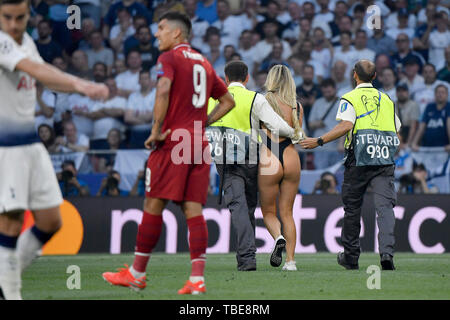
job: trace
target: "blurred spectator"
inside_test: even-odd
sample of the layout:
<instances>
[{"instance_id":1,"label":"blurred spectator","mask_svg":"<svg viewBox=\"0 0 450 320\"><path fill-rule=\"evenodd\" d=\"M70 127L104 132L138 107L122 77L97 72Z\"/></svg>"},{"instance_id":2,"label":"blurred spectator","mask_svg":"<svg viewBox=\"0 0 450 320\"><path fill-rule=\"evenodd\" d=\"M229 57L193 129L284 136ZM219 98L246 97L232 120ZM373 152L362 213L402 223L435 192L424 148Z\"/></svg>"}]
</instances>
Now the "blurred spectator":
<instances>
[{"instance_id":1,"label":"blurred spectator","mask_svg":"<svg viewBox=\"0 0 450 320\"><path fill-rule=\"evenodd\" d=\"M339 97L353 89L351 85L350 79L349 79L347 70L348 68L347 64L343 61L339 60L337 60L334 64L332 68L331 77L334 81L336 86L337 94Z\"/></svg>"},{"instance_id":2,"label":"blurred spectator","mask_svg":"<svg viewBox=\"0 0 450 320\"><path fill-rule=\"evenodd\" d=\"M409 39L413 38L415 34L415 21L413 26L409 26L408 21L415 18L414 14L409 14L407 9L406 8L402 8L397 12L397 22L398 20L397 26L392 25L388 24L389 28L386 32L387 35L392 38L395 39L397 38L399 34L404 34L408 35ZM386 23L390 23L388 17L388 22Z\"/></svg>"},{"instance_id":3,"label":"blurred spectator","mask_svg":"<svg viewBox=\"0 0 450 320\"><path fill-rule=\"evenodd\" d=\"M125 61L122 59L115 59L113 66L112 73L113 76L116 76L126 71L127 71L127 69Z\"/></svg>"},{"instance_id":4,"label":"blurred spectator","mask_svg":"<svg viewBox=\"0 0 450 320\"><path fill-rule=\"evenodd\" d=\"M90 115L90 117L94 120L92 140L105 140L106 142L108 132L113 128L123 131L125 130L124 126L122 122L127 103L126 99L118 95L118 89L114 78L111 77L106 79L105 83L109 90L109 95L108 100L96 102Z\"/></svg>"},{"instance_id":5,"label":"blurred spectator","mask_svg":"<svg viewBox=\"0 0 450 320\"><path fill-rule=\"evenodd\" d=\"M303 83L303 79L302 74L304 65L304 61L299 58L299 57L295 55L291 55L293 56L289 57L288 62L289 65L292 69L292 76L293 76L296 87L302 84Z\"/></svg>"},{"instance_id":6,"label":"blurred spectator","mask_svg":"<svg viewBox=\"0 0 450 320\"><path fill-rule=\"evenodd\" d=\"M55 110L55 104L56 96L52 92L45 88L44 88L42 84L36 81L36 95L35 118L35 128L37 129L40 125L44 123L49 125L49 126L53 127L54 121L53 117Z\"/></svg>"},{"instance_id":7,"label":"blurred spectator","mask_svg":"<svg viewBox=\"0 0 450 320\"><path fill-rule=\"evenodd\" d=\"M106 78L108 75L109 74L107 65L105 63L101 62L96 62L93 67L93 78L94 82L101 83L105 82Z\"/></svg>"},{"instance_id":8,"label":"blurred spectator","mask_svg":"<svg viewBox=\"0 0 450 320\"><path fill-rule=\"evenodd\" d=\"M200 48L202 45L202 39L206 33L206 31L209 27L209 23L205 20L197 16L196 12L198 0L183 0L184 7L186 11L186 13L189 17L191 21L192 27L192 31L191 33L192 37L191 41L191 45L196 48Z\"/></svg>"},{"instance_id":9,"label":"blurred spectator","mask_svg":"<svg viewBox=\"0 0 450 320\"><path fill-rule=\"evenodd\" d=\"M288 6L289 0L275 0L274 3L275 1L278 5L278 8L276 9L277 13L277 20L284 25L285 25L291 21L291 17L288 10ZM268 6L268 11L269 9L270 0L267 6Z\"/></svg>"},{"instance_id":10,"label":"blurred spectator","mask_svg":"<svg viewBox=\"0 0 450 320\"><path fill-rule=\"evenodd\" d=\"M438 193L439 190L434 184L427 182L428 174L426 169L423 164L414 165L412 173L406 174L400 177L400 185L399 192L409 194L431 194Z\"/></svg>"},{"instance_id":11,"label":"blurred spectator","mask_svg":"<svg viewBox=\"0 0 450 320\"><path fill-rule=\"evenodd\" d=\"M333 21L334 15L329 9L329 0L317 0L317 4L320 6L320 11L316 13L314 7L314 18L312 18L311 23L312 28L314 29L318 27L323 30L327 38L331 39L332 33L329 23ZM308 2L305 2L303 8L307 10L311 10L309 7Z\"/></svg>"},{"instance_id":12,"label":"blurred spectator","mask_svg":"<svg viewBox=\"0 0 450 320\"><path fill-rule=\"evenodd\" d=\"M113 26L110 31L109 38L110 45L115 51L116 55L123 56L124 43L127 38L134 35L136 31L133 26L132 21L131 14L124 7L118 11L118 17L119 23Z\"/></svg>"},{"instance_id":13,"label":"blurred spectator","mask_svg":"<svg viewBox=\"0 0 450 320\"><path fill-rule=\"evenodd\" d=\"M155 85L155 81L151 79L150 72L147 70L142 70L140 74L139 82L141 87L141 91L132 93L128 99L127 106L124 116L124 120L127 125L129 125L130 130L129 145L130 148L143 148L144 142L151 132L151 124L153 117L153 109L155 101L155 96L156 92Z\"/></svg>"},{"instance_id":14,"label":"blurred spectator","mask_svg":"<svg viewBox=\"0 0 450 320\"><path fill-rule=\"evenodd\" d=\"M435 147L439 146L444 147L446 151L450 151L450 104L448 101L448 88L444 85L438 85L435 89L435 103L428 104L422 116L418 131L414 139L412 146L412 150L418 150L419 145L426 147Z\"/></svg>"},{"instance_id":15,"label":"blurred spectator","mask_svg":"<svg viewBox=\"0 0 450 320\"><path fill-rule=\"evenodd\" d=\"M123 46L124 50L123 54L126 56L128 54L129 50L139 45L138 35L138 31L140 27L146 26L149 27L149 24L144 16L136 15L132 18L133 23L133 27L135 31L135 34L125 39ZM150 39L153 46L153 40L150 36Z\"/></svg>"},{"instance_id":16,"label":"blurred spectator","mask_svg":"<svg viewBox=\"0 0 450 320\"><path fill-rule=\"evenodd\" d=\"M94 64L98 62L102 62L107 65L109 69L111 69L114 61L114 54L112 50L104 46L102 34L99 30L95 30L90 34L89 39L90 49L86 50L86 54L88 58L88 62L89 68L93 68Z\"/></svg>"},{"instance_id":17,"label":"blurred spectator","mask_svg":"<svg viewBox=\"0 0 450 320\"><path fill-rule=\"evenodd\" d=\"M315 101L308 116L308 121L309 135L312 136L318 137L328 132L337 125L336 116L336 111L339 105L339 99L336 95L337 92L335 84L333 80L328 78L322 81L320 85L320 89L323 95L323 96ZM339 140L335 140L335 141L325 144L320 151L314 152L314 164L316 169L323 169L335 164L344 157L341 153L337 152Z\"/></svg>"},{"instance_id":18,"label":"blurred spectator","mask_svg":"<svg viewBox=\"0 0 450 320\"><path fill-rule=\"evenodd\" d=\"M278 21L273 19L266 19L263 23L263 30L264 38L257 43L255 47L255 62L259 64L269 55L272 50L273 44L277 42L281 41L283 48L283 53L282 58L286 60L290 56L292 52L289 43L284 40L280 40L277 34L278 32Z\"/></svg>"},{"instance_id":19,"label":"blurred spectator","mask_svg":"<svg viewBox=\"0 0 450 320\"><path fill-rule=\"evenodd\" d=\"M62 48L57 42L52 39L52 28L50 20L43 20L38 23L37 29L39 38L36 42L37 48L41 56L46 62L51 63L54 58L62 55Z\"/></svg>"},{"instance_id":20,"label":"blurred spectator","mask_svg":"<svg viewBox=\"0 0 450 320\"><path fill-rule=\"evenodd\" d=\"M401 72L404 65L406 61L412 57L418 58L419 63L420 68L425 62L422 56L418 53L410 49L410 41L409 36L401 32L396 39L397 53L391 56L391 60L394 67L395 65L396 72Z\"/></svg>"},{"instance_id":21,"label":"blurred spectator","mask_svg":"<svg viewBox=\"0 0 450 320\"><path fill-rule=\"evenodd\" d=\"M305 17L300 18L300 33L298 37L297 41L294 45L292 51L296 52L300 51L296 48L306 39L310 38L312 34L312 30L311 21Z\"/></svg>"},{"instance_id":22,"label":"blurred spectator","mask_svg":"<svg viewBox=\"0 0 450 320\"><path fill-rule=\"evenodd\" d=\"M258 0L245 0L247 1L243 1L243 6L242 13L238 16L241 20L241 22L243 25L244 29L251 30L255 28L257 24L265 19L261 14L263 10L263 9L260 5L260 1Z\"/></svg>"},{"instance_id":23,"label":"blurred spectator","mask_svg":"<svg viewBox=\"0 0 450 320\"><path fill-rule=\"evenodd\" d=\"M87 53L81 50L77 50L72 53L70 68L69 66L68 72L73 75L83 78L88 79L92 79L92 71L89 67Z\"/></svg>"},{"instance_id":24,"label":"blurred spectator","mask_svg":"<svg viewBox=\"0 0 450 320\"><path fill-rule=\"evenodd\" d=\"M248 30L244 30L241 34L239 43L239 47L237 48L237 52L241 55L242 59L242 60L248 67L248 74L253 77L254 75L254 66L255 62L254 58L255 52L255 48L252 44L252 32Z\"/></svg>"},{"instance_id":25,"label":"blurred spectator","mask_svg":"<svg viewBox=\"0 0 450 320\"><path fill-rule=\"evenodd\" d=\"M52 127L46 124L41 124L38 128L38 135L41 141L49 153L52 154L61 152L61 148L56 142L55 133Z\"/></svg>"},{"instance_id":26,"label":"blurred spectator","mask_svg":"<svg viewBox=\"0 0 450 320\"><path fill-rule=\"evenodd\" d=\"M235 47L232 45L226 45L223 50L223 58L225 59L221 60L221 63L223 64L218 64L216 61L216 67L215 65L217 75L218 75L223 79L225 79L225 75L224 71L225 67L226 64L231 61L232 55L237 52L236 51Z\"/></svg>"},{"instance_id":27,"label":"blurred spectator","mask_svg":"<svg viewBox=\"0 0 450 320\"><path fill-rule=\"evenodd\" d=\"M221 70L219 68L224 66L225 62L225 58L222 51L221 40L220 35L214 31L206 35L206 41L207 45L202 51L203 53L216 71L218 72ZM211 27L211 30L218 30L214 27Z\"/></svg>"},{"instance_id":28,"label":"blurred spectator","mask_svg":"<svg viewBox=\"0 0 450 320\"><path fill-rule=\"evenodd\" d=\"M410 99L408 87L406 84L399 84L396 89L396 99L390 98L394 101L397 108L397 113L401 122L400 134L402 137L403 142L406 147L411 147L412 142L417 130L420 117L420 112L418 104L414 101Z\"/></svg>"},{"instance_id":29,"label":"blurred spectator","mask_svg":"<svg viewBox=\"0 0 450 320\"><path fill-rule=\"evenodd\" d=\"M289 12L290 18L284 28L282 35L282 39L287 40L292 46L296 42L300 34L300 25L301 13L301 8L299 4L295 2L289 2L287 7Z\"/></svg>"},{"instance_id":30,"label":"blurred spectator","mask_svg":"<svg viewBox=\"0 0 450 320\"><path fill-rule=\"evenodd\" d=\"M111 170L108 175L108 176L102 179L102 182L100 188L97 193L97 196L126 196L130 193L128 192L120 189L119 186L121 178L119 171Z\"/></svg>"},{"instance_id":31,"label":"blurred spectator","mask_svg":"<svg viewBox=\"0 0 450 320\"><path fill-rule=\"evenodd\" d=\"M73 4L77 5L80 7L82 15L82 19L85 18L90 18L94 21L96 29L100 27L101 18L101 13L100 0L73 0Z\"/></svg>"},{"instance_id":32,"label":"blurred spectator","mask_svg":"<svg viewBox=\"0 0 450 320\"><path fill-rule=\"evenodd\" d=\"M275 42L273 44L271 53L262 61L260 68L260 70L264 70L268 72L269 70L273 65L280 64L286 65L288 63L282 58L283 54L283 46L281 42Z\"/></svg>"},{"instance_id":33,"label":"blurred spectator","mask_svg":"<svg viewBox=\"0 0 450 320\"><path fill-rule=\"evenodd\" d=\"M211 24L213 26L220 30L221 43L223 46L228 45L238 46L239 37L243 30L243 25L240 18L231 14L230 10L230 6L227 0L217 0L217 12L218 20Z\"/></svg>"},{"instance_id":34,"label":"blurred spectator","mask_svg":"<svg viewBox=\"0 0 450 320\"><path fill-rule=\"evenodd\" d=\"M314 70L314 81L318 83L319 83L324 79L324 75L329 71L325 71L322 62L316 59L312 56L313 48L313 44L312 40L308 39L305 39L301 45L299 50L298 53L299 57L307 64L313 66Z\"/></svg>"},{"instance_id":35,"label":"blurred spectator","mask_svg":"<svg viewBox=\"0 0 450 320\"><path fill-rule=\"evenodd\" d=\"M88 97L75 93L68 96L68 106L67 110L70 114L70 116L76 127L78 132L87 136L91 138L93 131L93 121L90 117L90 114L93 110L94 104L95 102Z\"/></svg>"},{"instance_id":36,"label":"blurred spectator","mask_svg":"<svg viewBox=\"0 0 450 320\"><path fill-rule=\"evenodd\" d=\"M448 46L445 50L445 67L439 70L438 75L437 73L437 78L440 80L447 81L445 82L450 83L450 46Z\"/></svg>"},{"instance_id":37,"label":"blurred spectator","mask_svg":"<svg viewBox=\"0 0 450 320\"><path fill-rule=\"evenodd\" d=\"M297 96L299 100L302 105L304 112L304 120L306 128L309 130L308 122L309 114L313 105L317 99L321 97L321 92L319 86L313 82L314 76L314 67L308 64L303 67L303 83L296 88Z\"/></svg>"},{"instance_id":38,"label":"blurred spectator","mask_svg":"<svg viewBox=\"0 0 450 320\"><path fill-rule=\"evenodd\" d=\"M406 25L410 28L415 28L416 24L416 16L413 14L409 14L408 9L408 4L407 0L396 0L395 3L395 9L397 10L387 16L386 25L389 28L397 28L400 24L399 18L407 17L406 18Z\"/></svg>"},{"instance_id":39,"label":"blurred spectator","mask_svg":"<svg viewBox=\"0 0 450 320\"><path fill-rule=\"evenodd\" d=\"M404 73L400 73L400 79L401 77L400 83L406 83L411 92L415 92L420 89L424 87L424 79L419 73L420 67L418 58L414 56L410 56L404 63Z\"/></svg>"},{"instance_id":40,"label":"blurred spectator","mask_svg":"<svg viewBox=\"0 0 450 320\"><path fill-rule=\"evenodd\" d=\"M67 22L69 17L68 12L68 7L70 3L70 0L54 0L46 2L50 5L49 6L48 18L51 22L52 27L53 31L52 34L52 38L64 49L69 47L72 45L71 32L67 26Z\"/></svg>"},{"instance_id":41,"label":"blurred spectator","mask_svg":"<svg viewBox=\"0 0 450 320\"><path fill-rule=\"evenodd\" d=\"M199 0L198 4L197 5L196 15L200 18L206 21L211 25L216 21L218 20L217 9L217 0Z\"/></svg>"},{"instance_id":42,"label":"blurred spectator","mask_svg":"<svg viewBox=\"0 0 450 320\"><path fill-rule=\"evenodd\" d=\"M367 33L365 30L359 29L360 30L356 31L354 43L354 48L356 52L356 60L366 59L375 62L375 52L372 50L367 48Z\"/></svg>"},{"instance_id":43,"label":"blurred spectator","mask_svg":"<svg viewBox=\"0 0 450 320\"><path fill-rule=\"evenodd\" d=\"M60 136L63 135L63 121L68 119L67 109L68 105L68 101L69 93L57 92L52 92L56 97L55 106L55 110L53 116L54 122L53 126L56 136ZM62 57L55 57L52 62L53 66L64 72L67 72L68 65Z\"/></svg>"},{"instance_id":44,"label":"blurred spectator","mask_svg":"<svg viewBox=\"0 0 450 320\"><path fill-rule=\"evenodd\" d=\"M122 134L120 130L114 128L109 131L107 136L106 145L101 145L96 149L103 150L107 150L111 152L107 153L103 153L95 155L94 159L97 161L96 166L96 171L104 173L110 171L114 166L116 155L116 151L120 149L124 149L125 148L123 143Z\"/></svg>"},{"instance_id":45,"label":"blurred spectator","mask_svg":"<svg viewBox=\"0 0 450 320\"><path fill-rule=\"evenodd\" d=\"M448 14L450 13L448 8L442 5L440 5L441 0L429 0L427 1L427 5L426 7L421 9L418 14L418 23L422 24L428 22L432 20L428 14L429 5L430 6L432 6L432 12L433 14L439 12L444 12Z\"/></svg>"},{"instance_id":46,"label":"blurred spectator","mask_svg":"<svg viewBox=\"0 0 450 320\"><path fill-rule=\"evenodd\" d=\"M138 45L130 49L135 50L139 52L141 56L142 64L142 68L148 70L153 67L156 63L157 59L159 55L159 50L152 45L152 37L150 29L148 26L140 26L136 33L136 36L138 41Z\"/></svg>"},{"instance_id":47,"label":"blurred spectator","mask_svg":"<svg viewBox=\"0 0 450 320\"><path fill-rule=\"evenodd\" d=\"M330 172L325 172L323 173L322 173L320 178L315 184L312 194L337 194L339 193L337 187L337 180L334 174Z\"/></svg>"},{"instance_id":48,"label":"blurred spectator","mask_svg":"<svg viewBox=\"0 0 450 320\"><path fill-rule=\"evenodd\" d=\"M263 13L263 20L257 23L253 30L260 34L263 39L265 36L264 27L265 23L269 21L276 25L276 36L281 38L282 33L284 29L284 23L280 19L280 6L278 2L273 0L268 2L265 6L265 10Z\"/></svg>"},{"instance_id":49,"label":"blurred spectator","mask_svg":"<svg viewBox=\"0 0 450 320\"><path fill-rule=\"evenodd\" d=\"M311 57L312 57L320 63L324 71L324 77L330 77L330 70L332 55L332 51L333 49L330 43L326 38L323 29L317 26L313 31L313 43L314 47L311 53Z\"/></svg>"},{"instance_id":50,"label":"blurred spectator","mask_svg":"<svg viewBox=\"0 0 450 320\"><path fill-rule=\"evenodd\" d=\"M259 93L264 93L265 91L265 87L264 87L266 79L267 79L268 72L263 70L256 72L255 77L255 91Z\"/></svg>"},{"instance_id":51,"label":"blurred spectator","mask_svg":"<svg viewBox=\"0 0 450 320\"><path fill-rule=\"evenodd\" d=\"M74 37L72 45L68 47L66 51L70 54L77 49L86 51L86 50L90 49L89 41L89 37L92 32L96 30L97 30L94 20L90 18L83 18L81 24L81 29L79 33L74 33L78 37Z\"/></svg>"},{"instance_id":52,"label":"blurred spectator","mask_svg":"<svg viewBox=\"0 0 450 320\"><path fill-rule=\"evenodd\" d=\"M140 90L139 81L139 73L142 66L142 62L140 53L135 49L130 50L126 58L127 70L119 74L115 78L116 83L118 90L118 95L122 97L128 98L131 93L136 92Z\"/></svg>"},{"instance_id":53,"label":"blurred spectator","mask_svg":"<svg viewBox=\"0 0 450 320\"><path fill-rule=\"evenodd\" d=\"M396 50L395 41L396 37L392 37L392 34L385 33L385 24L383 19L380 19L380 28L375 28L373 36L369 38L367 44L367 48L370 49L376 53L376 55L383 54L381 53L390 55L394 54Z\"/></svg>"},{"instance_id":54,"label":"blurred spectator","mask_svg":"<svg viewBox=\"0 0 450 320\"><path fill-rule=\"evenodd\" d=\"M148 22L152 21L152 16L149 10L143 5L135 0L121 0L111 5L104 19L103 31L103 35L106 39L109 36L111 28L118 23L118 14L119 10L124 8L128 11L130 15L134 16L137 15L144 16Z\"/></svg>"},{"instance_id":55,"label":"blurred spectator","mask_svg":"<svg viewBox=\"0 0 450 320\"><path fill-rule=\"evenodd\" d=\"M347 66L346 71L347 76L353 68L357 60L357 54L353 46L351 45L352 41L351 36L352 38L351 32L347 31L340 32L340 46L336 46L334 49L333 60L333 65L338 60L346 62Z\"/></svg>"},{"instance_id":56,"label":"blurred spectator","mask_svg":"<svg viewBox=\"0 0 450 320\"><path fill-rule=\"evenodd\" d=\"M129 194L131 196L144 196L145 194L145 182L147 167L147 161L145 161L144 164L144 168L138 172L136 180Z\"/></svg>"},{"instance_id":57,"label":"blurred spectator","mask_svg":"<svg viewBox=\"0 0 450 320\"><path fill-rule=\"evenodd\" d=\"M338 32L331 40L333 46L339 45L340 37L341 36L343 32L348 32L350 35L350 39L353 32L352 29L352 19L347 15L343 15L337 20L338 26Z\"/></svg>"},{"instance_id":58,"label":"blurred spectator","mask_svg":"<svg viewBox=\"0 0 450 320\"><path fill-rule=\"evenodd\" d=\"M381 85L379 88L380 91L387 94L392 101L396 101L397 99L396 77L395 73L393 69L389 67L385 67L378 76L376 77L380 79ZM405 86L407 90L408 88L406 84L403 85Z\"/></svg>"},{"instance_id":59,"label":"blurred spectator","mask_svg":"<svg viewBox=\"0 0 450 320\"><path fill-rule=\"evenodd\" d=\"M448 29L448 15L440 12L434 15L433 21L437 28L432 31L429 29L424 35L421 40L424 43L428 43L429 47L429 62L435 65L436 69L438 70L442 69L445 65L445 50L450 44L450 32Z\"/></svg>"},{"instance_id":60,"label":"blurred spectator","mask_svg":"<svg viewBox=\"0 0 450 320\"><path fill-rule=\"evenodd\" d=\"M89 150L89 138L85 135L81 133L78 133L75 124L71 121L67 121L63 123L64 136L56 137L56 143L62 147L62 152L85 152Z\"/></svg>"},{"instance_id":61,"label":"blurred spectator","mask_svg":"<svg viewBox=\"0 0 450 320\"><path fill-rule=\"evenodd\" d=\"M343 31L348 30L346 31L351 31L351 20L348 26L344 26L344 28L341 28L340 22L342 18L342 17L346 16L349 8L348 9L348 4L344 1L340 0L335 3L334 13L333 18L333 20L328 23L330 27L332 34L332 42L337 41L339 34Z\"/></svg>"},{"instance_id":62,"label":"blurred spectator","mask_svg":"<svg viewBox=\"0 0 450 320\"><path fill-rule=\"evenodd\" d=\"M81 179L77 178L77 170L74 161L70 160L65 160L61 167L63 172L58 173L57 176L59 184L63 197L74 196L89 196L89 189L87 183Z\"/></svg>"},{"instance_id":63,"label":"blurred spectator","mask_svg":"<svg viewBox=\"0 0 450 320\"><path fill-rule=\"evenodd\" d=\"M419 105L422 114L425 109L425 107L429 104L434 102L434 91L437 85L445 85L449 90L450 88L449 84L443 81L436 79L436 70L434 64L425 64L423 68L422 74L424 79L424 85L415 91L414 95L414 99Z\"/></svg>"},{"instance_id":64,"label":"blurred spectator","mask_svg":"<svg viewBox=\"0 0 450 320\"><path fill-rule=\"evenodd\" d=\"M378 55L377 55L375 59L376 74L376 78L372 81L373 87L377 88L381 87L382 83L381 82L381 75L384 69L392 67L391 66L391 62L390 57L386 54L382 53Z\"/></svg>"}]
</instances>

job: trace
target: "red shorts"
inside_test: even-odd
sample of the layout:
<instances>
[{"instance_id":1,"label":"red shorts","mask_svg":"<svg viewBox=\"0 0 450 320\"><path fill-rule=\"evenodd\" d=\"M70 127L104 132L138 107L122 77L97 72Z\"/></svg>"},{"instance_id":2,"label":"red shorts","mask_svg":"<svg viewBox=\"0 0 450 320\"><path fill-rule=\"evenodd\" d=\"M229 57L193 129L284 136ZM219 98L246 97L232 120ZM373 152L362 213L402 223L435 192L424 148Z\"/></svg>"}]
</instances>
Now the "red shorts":
<instances>
[{"instance_id":1,"label":"red shorts","mask_svg":"<svg viewBox=\"0 0 450 320\"><path fill-rule=\"evenodd\" d=\"M151 152L147 164L145 184L146 188L146 197L171 200L178 203L185 201L200 202L203 206L206 202L209 184L210 164L203 162L200 164L174 164L171 158L171 149L156 149Z\"/></svg>"}]
</instances>

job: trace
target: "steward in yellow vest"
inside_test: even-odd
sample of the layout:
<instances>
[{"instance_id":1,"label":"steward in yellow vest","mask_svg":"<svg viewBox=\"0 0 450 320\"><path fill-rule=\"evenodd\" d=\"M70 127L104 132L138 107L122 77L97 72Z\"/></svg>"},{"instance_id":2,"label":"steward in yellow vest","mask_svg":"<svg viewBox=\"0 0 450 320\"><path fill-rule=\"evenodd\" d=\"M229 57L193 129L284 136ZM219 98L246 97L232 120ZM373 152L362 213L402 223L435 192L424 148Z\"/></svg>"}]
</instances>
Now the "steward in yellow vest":
<instances>
[{"instance_id":1,"label":"steward in yellow vest","mask_svg":"<svg viewBox=\"0 0 450 320\"><path fill-rule=\"evenodd\" d=\"M373 62L366 60L360 60L355 64L353 75L355 89L342 96L336 118L340 122L330 131L318 138L307 138L299 143L304 149L313 149L347 134L345 145L347 152L342 190L342 198L345 212L341 238L344 251L339 253L337 259L338 263L347 269L359 269L360 246L359 237L361 227L360 222L364 194L369 186L372 190L379 231L378 237L380 261L383 270L394 270L393 256L395 239L394 234L395 218L393 208L396 203L396 191L394 185L394 157L399 145L398 134L401 124L395 113L395 105L388 96L374 88L371 83L376 77L375 66Z\"/></svg>"},{"instance_id":2,"label":"steward in yellow vest","mask_svg":"<svg viewBox=\"0 0 450 320\"><path fill-rule=\"evenodd\" d=\"M222 189L224 201L231 213L231 221L237 236L237 248L236 252L237 266L238 271L251 271L256 270L255 219L254 212L257 206L258 178L258 163L259 125L262 121L266 127L277 135L294 138L295 132L272 108L262 94L246 89L245 85L249 79L247 66L241 61L231 61L225 67L226 81L228 88L236 103L234 108L223 117L206 128L206 135L209 141L212 157L215 162L217 170L220 176L221 183L219 191L220 203L222 198ZM212 111L217 102L210 98L208 109L208 113Z\"/></svg>"}]
</instances>

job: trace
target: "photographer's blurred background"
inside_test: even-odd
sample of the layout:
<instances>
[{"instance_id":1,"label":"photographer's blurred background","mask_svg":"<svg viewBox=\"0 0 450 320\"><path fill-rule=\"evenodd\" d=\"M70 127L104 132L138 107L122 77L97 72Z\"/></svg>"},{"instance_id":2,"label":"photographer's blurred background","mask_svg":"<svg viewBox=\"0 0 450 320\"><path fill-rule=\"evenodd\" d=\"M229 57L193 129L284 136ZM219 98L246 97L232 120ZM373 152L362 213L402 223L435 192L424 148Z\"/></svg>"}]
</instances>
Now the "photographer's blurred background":
<instances>
[{"instance_id":1,"label":"photographer's blurred background","mask_svg":"<svg viewBox=\"0 0 450 320\"><path fill-rule=\"evenodd\" d=\"M335 115L340 96L352 88L351 71L355 62L362 58L374 61L377 69L375 87L388 94L395 103L402 123L401 137L402 145L396 157L396 174L398 191L404 193L450 193L450 106L449 102L450 62L449 0L210 0L165 1L161 0L32 0L32 15L28 31L32 35L43 58L62 70L108 85L111 92L108 101L99 103L79 95L54 92L37 85L36 129L52 158L64 196L98 195L105 196L143 195L143 165L148 155L143 143L151 129L156 80L155 66L159 53L155 34L159 16L169 9L188 13L194 26L190 44L206 56L219 74L223 76L224 64L234 59L242 59L249 67L250 77L248 89L264 92L263 86L268 70L274 64L284 64L290 68L296 82L298 98L304 109L304 128L309 136L318 136L336 125ZM340 160L344 157L342 140L313 152L298 149L302 163L302 177L298 192L305 194L327 194L339 192L343 172ZM66 22L69 17L67 10L73 4L81 9L81 29L68 29ZM370 28L374 11L366 11L370 5L376 5L381 15L380 29ZM213 166L211 172L211 194L218 194L217 175Z\"/></svg>"}]
</instances>

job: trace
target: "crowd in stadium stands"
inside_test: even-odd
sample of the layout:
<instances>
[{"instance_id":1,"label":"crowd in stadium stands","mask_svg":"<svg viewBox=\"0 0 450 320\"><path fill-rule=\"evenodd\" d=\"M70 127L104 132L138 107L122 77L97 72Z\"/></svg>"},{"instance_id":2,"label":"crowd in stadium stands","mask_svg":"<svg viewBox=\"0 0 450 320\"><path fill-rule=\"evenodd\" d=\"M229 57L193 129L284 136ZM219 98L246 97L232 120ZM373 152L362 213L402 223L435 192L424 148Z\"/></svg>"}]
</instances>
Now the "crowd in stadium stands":
<instances>
[{"instance_id":1,"label":"crowd in stadium stands","mask_svg":"<svg viewBox=\"0 0 450 320\"><path fill-rule=\"evenodd\" d=\"M298 98L304 109L304 128L309 136L319 136L336 125L336 107L329 111L342 94L352 89L352 67L360 58L375 61L377 74L374 86L387 94L395 102L401 122L401 154L408 150L417 151L421 147L440 147L450 153L450 59L449 0L217 0L186 0L182 1L160 0L32 0L32 14L29 30L43 59L60 69L81 77L106 84L111 92L108 101L98 102L81 95L52 92L37 84L36 130L50 153L96 150L110 150L143 148L143 143L150 133L156 81L156 63L159 53L155 35L159 16L168 10L175 10L186 13L191 19L192 25L191 45L207 57L219 75L224 77L224 65L231 60L243 60L249 67L250 78L248 88L262 93L268 70L275 64L284 64L291 69L297 88ZM321 153L300 153L307 169L326 169L343 157L343 140L325 145ZM123 194L117 187L121 175L112 171L114 156L110 154L98 154L95 159L97 172L109 172L98 194ZM67 8L71 5L78 5L81 10L81 28L69 30L66 23L68 17ZM402 189L429 191L434 189L425 185L423 173L416 173L417 165L407 178L419 183L415 186ZM68 187L67 194L84 194L74 171ZM326 193L332 192L336 179L329 179L330 188L320 189L320 179L315 191ZM142 193L142 171L133 189L134 194ZM376 5L376 14L381 14L381 20L374 19L371 5Z\"/></svg>"}]
</instances>

